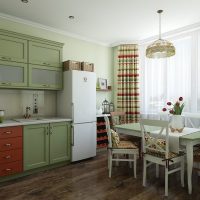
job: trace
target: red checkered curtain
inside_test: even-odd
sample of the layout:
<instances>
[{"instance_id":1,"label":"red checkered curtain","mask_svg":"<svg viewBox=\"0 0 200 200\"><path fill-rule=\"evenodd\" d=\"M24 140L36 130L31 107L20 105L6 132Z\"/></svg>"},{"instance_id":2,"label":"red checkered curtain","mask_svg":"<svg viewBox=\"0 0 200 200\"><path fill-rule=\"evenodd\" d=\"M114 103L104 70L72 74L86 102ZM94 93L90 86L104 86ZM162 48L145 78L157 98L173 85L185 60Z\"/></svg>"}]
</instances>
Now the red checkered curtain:
<instances>
[{"instance_id":1,"label":"red checkered curtain","mask_svg":"<svg viewBox=\"0 0 200 200\"><path fill-rule=\"evenodd\" d=\"M120 110L126 112L126 121L127 123L138 122L140 116L139 95L139 64L138 45L136 44L130 44L128 45L120 45L118 48L118 75L117 100L117 106L118 110Z\"/></svg>"}]
</instances>

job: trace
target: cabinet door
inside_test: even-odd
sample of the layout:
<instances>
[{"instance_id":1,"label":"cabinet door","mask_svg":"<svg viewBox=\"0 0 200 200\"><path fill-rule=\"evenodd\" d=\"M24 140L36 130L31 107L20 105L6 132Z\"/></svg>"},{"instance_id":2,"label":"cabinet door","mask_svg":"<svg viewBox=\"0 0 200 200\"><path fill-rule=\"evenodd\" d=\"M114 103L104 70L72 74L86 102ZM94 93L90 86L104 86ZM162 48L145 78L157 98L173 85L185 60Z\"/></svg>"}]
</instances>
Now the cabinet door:
<instances>
[{"instance_id":1,"label":"cabinet door","mask_svg":"<svg viewBox=\"0 0 200 200\"><path fill-rule=\"evenodd\" d=\"M0 60L8 61L21 62L27 63L27 40L25 40L14 37L4 35L0 35Z\"/></svg>"},{"instance_id":2,"label":"cabinet door","mask_svg":"<svg viewBox=\"0 0 200 200\"><path fill-rule=\"evenodd\" d=\"M40 167L45 166L49 164L49 132L48 127L49 129L49 124L39 124L35 125L32 125L24 126L24 133L23 137L24 141L23 140L24 150L24 170L28 170L33 169Z\"/></svg>"},{"instance_id":3,"label":"cabinet door","mask_svg":"<svg viewBox=\"0 0 200 200\"><path fill-rule=\"evenodd\" d=\"M47 66L58 67L62 67L62 62L61 64L62 56L61 58L62 50L60 47L58 47L46 44L35 42L33 42L29 41L29 63L34 64Z\"/></svg>"},{"instance_id":4,"label":"cabinet door","mask_svg":"<svg viewBox=\"0 0 200 200\"><path fill-rule=\"evenodd\" d=\"M64 161L70 160L71 151L70 150L70 131L70 123L64 122L60 122L58 123L51 123L50 126L50 162L51 164L59 162Z\"/></svg>"},{"instance_id":5,"label":"cabinet door","mask_svg":"<svg viewBox=\"0 0 200 200\"><path fill-rule=\"evenodd\" d=\"M8 88L12 88L23 87L27 86L27 64L21 63L8 62L4 61L0 61L0 87Z\"/></svg>"},{"instance_id":6,"label":"cabinet door","mask_svg":"<svg viewBox=\"0 0 200 200\"><path fill-rule=\"evenodd\" d=\"M45 67L41 67L36 65L29 65L29 85L31 88L48 89L54 89L52 90L61 89L62 87L62 69Z\"/></svg>"}]
</instances>

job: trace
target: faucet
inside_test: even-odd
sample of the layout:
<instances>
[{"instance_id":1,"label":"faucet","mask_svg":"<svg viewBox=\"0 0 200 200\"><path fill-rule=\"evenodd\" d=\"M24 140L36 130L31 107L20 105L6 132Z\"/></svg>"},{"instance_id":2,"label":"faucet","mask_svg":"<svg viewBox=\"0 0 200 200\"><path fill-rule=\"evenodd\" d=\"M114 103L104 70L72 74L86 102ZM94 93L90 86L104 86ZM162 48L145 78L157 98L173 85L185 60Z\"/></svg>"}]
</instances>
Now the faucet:
<instances>
[{"instance_id":1,"label":"faucet","mask_svg":"<svg viewBox=\"0 0 200 200\"><path fill-rule=\"evenodd\" d=\"M31 116L29 113L30 107L27 106L26 108L26 112L24 116L25 119L28 118L32 117Z\"/></svg>"}]
</instances>

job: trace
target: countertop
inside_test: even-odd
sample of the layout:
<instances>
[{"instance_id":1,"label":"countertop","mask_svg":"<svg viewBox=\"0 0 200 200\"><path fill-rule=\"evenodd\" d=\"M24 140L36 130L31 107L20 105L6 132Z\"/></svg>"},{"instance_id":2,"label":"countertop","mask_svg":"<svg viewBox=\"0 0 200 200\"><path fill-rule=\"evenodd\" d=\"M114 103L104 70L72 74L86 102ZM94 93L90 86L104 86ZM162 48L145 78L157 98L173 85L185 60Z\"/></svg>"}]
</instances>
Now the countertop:
<instances>
[{"instance_id":1,"label":"countertop","mask_svg":"<svg viewBox=\"0 0 200 200\"><path fill-rule=\"evenodd\" d=\"M23 125L23 126L27 125L38 124L50 123L57 122L69 122L73 120L71 119L65 118L53 117L51 118L34 118L26 119L20 118L22 119L16 118L17 119L4 120L3 123L0 123L0 127L6 127L15 126L19 126Z\"/></svg>"}]
</instances>

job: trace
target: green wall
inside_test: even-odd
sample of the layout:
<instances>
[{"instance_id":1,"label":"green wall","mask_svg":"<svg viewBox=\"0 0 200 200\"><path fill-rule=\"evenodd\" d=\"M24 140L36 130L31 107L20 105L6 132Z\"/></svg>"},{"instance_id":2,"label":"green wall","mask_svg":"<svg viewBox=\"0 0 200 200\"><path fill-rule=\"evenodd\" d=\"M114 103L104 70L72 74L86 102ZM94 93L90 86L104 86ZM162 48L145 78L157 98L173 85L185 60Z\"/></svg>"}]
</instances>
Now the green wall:
<instances>
[{"instance_id":1,"label":"green wall","mask_svg":"<svg viewBox=\"0 0 200 200\"><path fill-rule=\"evenodd\" d=\"M21 33L34 36L43 38L59 42L64 43L63 54L63 61L68 60L72 60L90 62L95 64L95 70L97 77L104 78L108 80L108 85L111 85L113 88L113 51L111 47L104 46L74 38L51 31L41 28L34 26L16 22L12 21L2 18L0 18L0 28ZM113 101L113 97L112 92L97 92L97 106L99 106L105 98L110 101Z\"/></svg>"}]
</instances>

